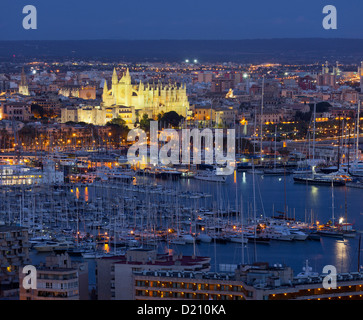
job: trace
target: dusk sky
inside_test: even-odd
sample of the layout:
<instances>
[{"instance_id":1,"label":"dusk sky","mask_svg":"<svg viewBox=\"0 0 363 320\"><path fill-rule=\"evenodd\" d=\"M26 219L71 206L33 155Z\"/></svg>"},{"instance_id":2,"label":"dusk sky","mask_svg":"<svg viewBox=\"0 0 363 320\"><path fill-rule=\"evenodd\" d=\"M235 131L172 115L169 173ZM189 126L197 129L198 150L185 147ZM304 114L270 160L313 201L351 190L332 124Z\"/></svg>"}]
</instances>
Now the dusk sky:
<instances>
[{"instance_id":1,"label":"dusk sky","mask_svg":"<svg viewBox=\"0 0 363 320\"><path fill-rule=\"evenodd\" d=\"M135 0L131 1L117 0L98 1L94 0L71 0L56 1L48 0L1 0L0 40L64 40L87 39L134 39L138 40L165 39L233 39L322 37L357 38L363 38L363 1L353 0L338 1L308 0L301 1L291 0L260 0L256 1L236 0L185 0L181 1L161 0ZM322 10L325 5L335 5L338 13L338 30L323 30L322 21L324 17ZM38 18L38 30L25 30L22 26L22 21L25 16L22 12L24 6L31 4L37 8Z\"/></svg>"}]
</instances>

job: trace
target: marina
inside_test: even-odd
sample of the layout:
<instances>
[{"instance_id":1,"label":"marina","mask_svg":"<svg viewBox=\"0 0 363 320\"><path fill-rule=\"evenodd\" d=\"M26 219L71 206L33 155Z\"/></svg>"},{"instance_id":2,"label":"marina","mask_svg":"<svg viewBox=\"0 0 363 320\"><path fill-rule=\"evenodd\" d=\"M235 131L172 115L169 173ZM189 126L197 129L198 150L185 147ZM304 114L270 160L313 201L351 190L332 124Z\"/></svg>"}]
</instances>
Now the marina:
<instances>
[{"instance_id":1,"label":"marina","mask_svg":"<svg viewBox=\"0 0 363 320\"><path fill-rule=\"evenodd\" d=\"M338 300L363 300L363 264L361 260L363 170L361 102L363 98L363 65L359 52L344 53L331 48L334 42L346 51L347 46L333 38L331 44L319 39L319 43L300 41L305 49L297 50L299 42L288 39L239 44L233 40L218 42L217 51L210 42L192 42L136 41L108 41L63 41L61 50L55 50L57 42L4 42L0 76L0 299L39 300ZM162 25L168 19L159 9L155 16ZM152 45L154 49L141 54L136 52ZM227 50L233 50L232 61L226 60ZM351 42L356 51L363 44ZM149 23L144 31L154 31ZM283 47L279 55L274 45ZM163 49L159 58L156 47ZM294 61L302 53L307 56ZM320 45L325 49L315 52Z\"/></svg>"},{"instance_id":2,"label":"marina","mask_svg":"<svg viewBox=\"0 0 363 320\"><path fill-rule=\"evenodd\" d=\"M96 179L92 182L55 184L50 185L40 184L1 187L0 217L3 224L14 224L28 228L31 247L31 255L36 261L49 252L66 252L75 259L88 261L92 265L96 259L124 254L129 248L155 248L161 252L170 251L211 256L211 270L219 271L219 264L237 264L243 262L266 261L270 263L285 263L299 270L302 262L307 258L315 268L319 269L328 264L339 265L340 272L348 272L359 260L358 244L363 226L361 222L360 188L351 188L347 185L334 188L335 209L332 214L332 187L327 184L322 185L296 184L293 175L270 175L236 172L222 181L199 180L194 177L187 179L152 175L125 169L97 169L98 174L108 172L106 179ZM118 179L119 175L129 179Z\"/></svg>"}]
</instances>

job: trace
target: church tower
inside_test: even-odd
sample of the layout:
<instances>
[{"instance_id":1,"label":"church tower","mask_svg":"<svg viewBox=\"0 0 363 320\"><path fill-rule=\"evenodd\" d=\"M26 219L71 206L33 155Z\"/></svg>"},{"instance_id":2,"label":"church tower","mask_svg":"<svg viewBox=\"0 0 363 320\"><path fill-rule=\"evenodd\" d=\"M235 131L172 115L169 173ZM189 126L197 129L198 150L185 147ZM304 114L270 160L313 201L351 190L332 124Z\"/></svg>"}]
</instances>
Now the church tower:
<instances>
[{"instance_id":1,"label":"church tower","mask_svg":"<svg viewBox=\"0 0 363 320\"><path fill-rule=\"evenodd\" d=\"M103 89L103 100L104 100L106 99L108 94L107 82L105 79Z\"/></svg>"},{"instance_id":2,"label":"church tower","mask_svg":"<svg viewBox=\"0 0 363 320\"><path fill-rule=\"evenodd\" d=\"M20 94L28 96L29 94L29 92L27 80L24 70L24 68L22 68L21 79L19 86L19 92Z\"/></svg>"},{"instance_id":3,"label":"church tower","mask_svg":"<svg viewBox=\"0 0 363 320\"><path fill-rule=\"evenodd\" d=\"M112 93L113 97L116 97L117 92L118 78L116 70L116 68L114 68L112 78L112 85L111 90L112 88Z\"/></svg>"}]
</instances>

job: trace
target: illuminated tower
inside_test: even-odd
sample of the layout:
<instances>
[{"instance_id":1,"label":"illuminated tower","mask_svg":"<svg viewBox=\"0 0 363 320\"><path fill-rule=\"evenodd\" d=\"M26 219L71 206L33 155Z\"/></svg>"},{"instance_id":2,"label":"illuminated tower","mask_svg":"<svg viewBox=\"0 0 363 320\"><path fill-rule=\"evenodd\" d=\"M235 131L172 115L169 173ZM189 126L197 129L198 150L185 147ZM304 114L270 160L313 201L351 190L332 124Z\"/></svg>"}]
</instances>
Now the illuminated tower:
<instances>
[{"instance_id":1,"label":"illuminated tower","mask_svg":"<svg viewBox=\"0 0 363 320\"><path fill-rule=\"evenodd\" d=\"M21 81L19 85L19 93L23 95L27 95L28 97L29 93L27 81L26 74L25 76L24 68L22 68L21 79Z\"/></svg>"},{"instance_id":2,"label":"illuminated tower","mask_svg":"<svg viewBox=\"0 0 363 320\"><path fill-rule=\"evenodd\" d=\"M362 60L360 67L358 67L358 72L360 79L360 88L362 93L363 91L363 62Z\"/></svg>"}]
</instances>

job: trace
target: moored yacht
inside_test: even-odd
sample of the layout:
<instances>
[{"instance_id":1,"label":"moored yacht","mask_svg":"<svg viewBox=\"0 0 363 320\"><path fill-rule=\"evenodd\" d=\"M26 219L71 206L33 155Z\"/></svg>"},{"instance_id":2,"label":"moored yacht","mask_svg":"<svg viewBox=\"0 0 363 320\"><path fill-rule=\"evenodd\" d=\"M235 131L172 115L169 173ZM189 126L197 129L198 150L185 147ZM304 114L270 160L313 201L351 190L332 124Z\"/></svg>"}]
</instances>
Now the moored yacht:
<instances>
[{"instance_id":1,"label":"moored yacht","mask_svg":"<svg viewBox=\"0 0 363 320\"><path fill-rule=\"evenodd\" d=\"M54 250L54 248L58 247L59 245L59 243L55 241L44 241L46 242L35 244L32 248L39 252L50 252Z\"/></svg>"},{"instance_id":2,"label":"moored yacht","mask_svg":"<svg viewBox=\"0 0 363 320\"><path fill-rule=\"evenodd\" d=\"M216 182L226 182L226 176L222 175L218 175L214 172L216 171L211 171L205 170L207 171L199 171L194 177L194 179L207 181Z\"/></svg>"},{"instance_id":3,"label":"moored yacht","mask_svg":"<svg viewBox=\"0 0 363 320\"><path fill-rule=\"evenodd\" d=\"M300 230L297 230L292 228L289 230L290 232L294 237L293 239L295 240L302 241L306 240L308 238L308 234Z\"/></svg>"},{"instance_id":4,"label":"moored yacht","mask_svg":"<svg viewBox=\"0 0 363 320\"><path fill-rule=\"evenodd\" d=\"M202 242L208 243L212 241L212 237L205 233L202 233L197 236L197 240L201 241Z\"/></svg>"}]
</instances>

